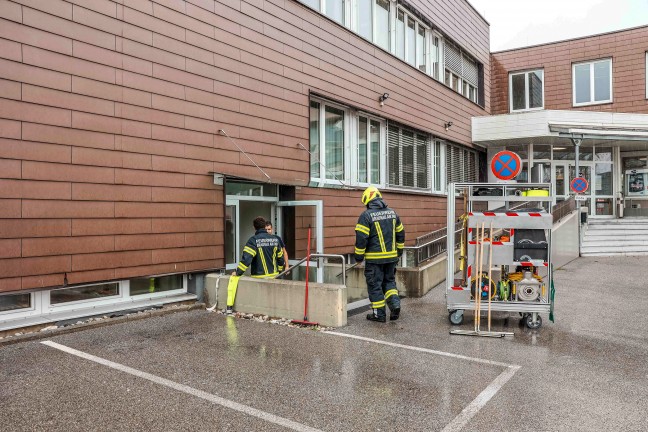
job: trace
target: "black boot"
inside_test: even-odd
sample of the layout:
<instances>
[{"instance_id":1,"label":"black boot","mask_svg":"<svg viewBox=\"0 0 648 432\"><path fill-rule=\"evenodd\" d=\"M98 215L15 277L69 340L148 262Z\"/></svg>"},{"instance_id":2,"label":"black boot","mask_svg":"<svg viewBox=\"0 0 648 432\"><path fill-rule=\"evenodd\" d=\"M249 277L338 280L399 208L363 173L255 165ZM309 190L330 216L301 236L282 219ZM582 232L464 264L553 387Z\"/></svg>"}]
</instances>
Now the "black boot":
<instances>
[{"instance_id":1,"label":"black boot","mask_svg":"<svg viewBox=\"0 0 648 432\"><path fill-rule=\"evenodd\" d=\"M390 309L390 320L393 321L398 320L400 315L400 311L401 311L400 307L396 308Z\"/></svg>"},{"instance_id":2,"label":"black boot","mask_svg":"<svg viewBox=\"0 0 648 432\"><path fill-rule=\"evenodd\" d=\"M386 321L386 312L384 307L382 308L372 309L372 312L366 315L367 320L385 323Z\"/></svg>"}]
</instances>

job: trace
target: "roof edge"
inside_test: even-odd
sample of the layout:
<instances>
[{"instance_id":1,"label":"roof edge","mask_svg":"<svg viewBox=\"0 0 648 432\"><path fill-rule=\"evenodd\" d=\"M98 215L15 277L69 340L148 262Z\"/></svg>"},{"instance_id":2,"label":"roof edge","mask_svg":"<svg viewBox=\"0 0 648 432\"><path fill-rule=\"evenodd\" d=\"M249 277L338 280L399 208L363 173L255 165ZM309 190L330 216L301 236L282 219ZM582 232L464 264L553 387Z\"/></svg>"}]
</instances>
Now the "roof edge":
<instances>
[{"instance_id":1,"label":"roof edge","mask_svg":"<svg viewBox=\"0 0 648 432\"><path fill-rule=\"evenodd\" d=\"M477 13L480 18L490 27L492 25L486 19L476 8L469 0L464 0L473 10L473 11Z\"/></svg>"},{"instance_id":2,"label":"roof edge","mask_svg":"<svg viewBox=\"0 0 648 432\"><path fill-rule=\"evenodd\" d=\"M648 28L648 24L633 27L606 32L571 38L550 42L543 43L515 48L505 49L506 50L493 51L490 53L491 55L496 54L513 51L521 50L538 47L556 44L574 41L584 39L606 35L625 32L634 30L642 28Z\"/></svg>"}]
</instances>

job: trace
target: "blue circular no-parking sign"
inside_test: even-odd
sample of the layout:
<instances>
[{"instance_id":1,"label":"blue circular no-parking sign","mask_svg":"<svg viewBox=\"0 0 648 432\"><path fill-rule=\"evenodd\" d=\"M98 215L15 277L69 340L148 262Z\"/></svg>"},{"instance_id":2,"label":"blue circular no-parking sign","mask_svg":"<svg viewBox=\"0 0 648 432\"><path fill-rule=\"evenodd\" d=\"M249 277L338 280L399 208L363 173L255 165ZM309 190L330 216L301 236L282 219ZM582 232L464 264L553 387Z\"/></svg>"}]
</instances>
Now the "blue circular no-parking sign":
<instances>
[{"instance_id":1,"label":"blue circular no-parking sign","mask_svg":"<svg viewBox=\"0 0 648 432\"><path fill-rule=\"evenodd\" d=\"M570 189L576 193L582 193L586 192L589 186L588 182L585 178L581 177L575 177L570 183Z\"/></svg>"},{"instance_id":2,"label":"blue circular no-parking sign","mask_svg":"<svg viewBox=\"0 0 648 432\"><path fill-rule=\"evenodd\" d=\"M521 169L522 165L520 157L516 153L509 151L499 151L493 158L491 162L491 169L496 178L503 180L512 180L518 175Z\"/></svg>"}]
</instances>

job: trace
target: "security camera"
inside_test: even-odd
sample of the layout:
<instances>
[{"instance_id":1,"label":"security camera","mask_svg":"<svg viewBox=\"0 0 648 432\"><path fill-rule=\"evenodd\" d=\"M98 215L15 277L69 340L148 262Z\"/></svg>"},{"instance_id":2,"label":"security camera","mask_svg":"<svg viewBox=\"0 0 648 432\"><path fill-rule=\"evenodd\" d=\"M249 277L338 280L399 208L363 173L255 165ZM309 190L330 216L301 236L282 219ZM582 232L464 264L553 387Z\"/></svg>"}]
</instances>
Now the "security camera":
<instances>
[{"instance_id":1,"label":"security camera","mask_svg":"<svg viewBox=\"0 0 648 432\"><path fill-rule=\"evenodd\" d=\"M380 106L384 106L384 102L389 98L389 94L387 93L382 93L384 94L379 97Z\"/></svg>"},{"instance_id":2,"label":"security camera","mask_svg":"<svg viewBox=\"0 0 648 432\"><path fill-rule=\"evenodd\" d=\"M451 121L449 121L444 124L444 126L446 131L448 131L448 130L453 124L453 122Z\"/></svg>"}]
</instances>

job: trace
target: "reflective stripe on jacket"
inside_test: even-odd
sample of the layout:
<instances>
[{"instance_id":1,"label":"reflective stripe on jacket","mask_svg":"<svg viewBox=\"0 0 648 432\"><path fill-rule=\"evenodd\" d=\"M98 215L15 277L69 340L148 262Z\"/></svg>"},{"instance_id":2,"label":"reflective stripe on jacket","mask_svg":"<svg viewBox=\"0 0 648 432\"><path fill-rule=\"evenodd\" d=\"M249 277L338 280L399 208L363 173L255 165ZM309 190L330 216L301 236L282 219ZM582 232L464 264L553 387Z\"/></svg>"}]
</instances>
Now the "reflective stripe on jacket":
<instances>
[{"instance_id":1,"label":"reflective stripe on jacket","mask_svg":"<svg viewBox=\"0 0 648 432\"><path fill-rule=\"evenodd\" d=\"M356 261L361 261L365 259L369 262L379 263L396 262L403 251L405 240L405 234L404 227L395 211L389 208L380 197L369 202L368 207L360 216L355 228L356 236L355 248L354 252Z\"/></svg>"},{"instance_id":2,"label":"reflective stripe on jacket","mask_svg":"<svg viewBox=\"0 0 648 432\"><path fill-rule=\"evenodd\" d=\"M237 267L236 272L238 276L242 276L249 267L252 276L258 278L272 278L276 276L283 270L285 263L283 251L278 237L267 233L264 227L256 231L255 235L249 239L243 249L242 258Z\"/></svg>"}]
</instances>

